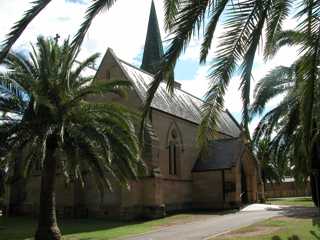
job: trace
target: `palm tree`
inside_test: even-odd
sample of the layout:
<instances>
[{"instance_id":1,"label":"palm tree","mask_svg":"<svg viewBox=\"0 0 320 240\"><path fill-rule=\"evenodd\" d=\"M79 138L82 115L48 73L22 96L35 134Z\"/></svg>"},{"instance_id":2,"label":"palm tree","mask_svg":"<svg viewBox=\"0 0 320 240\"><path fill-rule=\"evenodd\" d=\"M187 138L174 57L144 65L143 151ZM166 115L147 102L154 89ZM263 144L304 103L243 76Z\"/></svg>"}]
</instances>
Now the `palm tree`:
<instances>
[{"instance_id":1,"label":"palm tree","mask_svg":"<svg viewBox=\"0 0 320 240\"><path fill-rule=\"evenodd\" d=\"M310 97L304 95L305 81L300 74L304 65L303 59L300 59L290 67L285 67L281 66L274 69L258 82L255 91L255 100L251 107L251 114L263 114L266 108L266 104L271 100L276 97L282 96L283 98L276 107L270 110L263 116L254 132L253 139L253 145L259 146L260 142L269 139L267 150L268 157L280 165L276 169L284 169L289 167L290 171L287 172L295 177L298 182L306 183L309 176L311 180L312 194L316 205L318 206L317 189L314 183L317 181L312 174L312 169L320 169L313 166L313 162L317 161L318 156L313 154L314 150L308 154L309 145L306 144L303 131L304 109L301 109L306 98ZM298 33L290 32L281 34L281 39L286 38L286 42ZM319 142L316 140L319 136L317 132L313 132L312 140L313 144L313 149L319 145ZM318 114L312 114L313 122L317 122ZM315 104L316 110L319 105L316 98L317 103ZM280 175L284 176L284 171Z\"/></svg>"},{"instance_id":2,"label":"palm tree","mask_svg":"<svg viewBox=\"0 0 320 240\"><path fill-rule=\"evenodd\" d=\"M0 129L0 139L10 147L10 151L4 156L7 166L11 166L11 155L22 149L23 153L23 170L31 172L35 165L40 164L42 170L41 177L40 207L39 211L38 226L35 237L36 240L51 239L61 239L61 234L57 225L55 207L55 183L57 170L61 172L69 180L77 178L85 185L83 174L88 174L97 180L98 187L102 190L110 185L110 175L124 185L128 179L136 178L138 169L142 166L139 147L134 125L138 117L135 113L116 103L94 103L87 100L90 95L113 93L125 97L125 89L131 86L125 81L102 82L93 81L92 77L82 77L83 70L95 61L98 55L93 55L76 67L75 62L78 52L74 52L67 40L60 47L56 41L39 37L36 47L31 54L27 57L12 53L8 55L4 62L8 71L0 74L0 87L15 89L22 93L21 97L28 100L28 104L21 118L2 122ZM7 109L15 109L10 104Z\"/></svg>"}]
</instances>

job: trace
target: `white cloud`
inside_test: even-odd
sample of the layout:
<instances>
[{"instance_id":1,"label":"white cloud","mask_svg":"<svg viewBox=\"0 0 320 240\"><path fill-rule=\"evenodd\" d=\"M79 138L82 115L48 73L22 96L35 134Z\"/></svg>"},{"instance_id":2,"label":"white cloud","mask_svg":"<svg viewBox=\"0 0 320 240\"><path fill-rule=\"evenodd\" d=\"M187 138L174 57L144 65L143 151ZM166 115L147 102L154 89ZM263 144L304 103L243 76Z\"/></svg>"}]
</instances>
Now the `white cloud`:
<instances>
[{"instance_id":1,"label":"white cloud","mask_svg":"<svg viewBox=\"0 0 320 240\"><path fill-rule=\"evenodd\" d=\"M69 2L69 4L63 0L57 0L51 2L28 27L16 44L15 47L16 48L26 47L30 41L35 42L38 35L51 36L55 36L56 33L58 33L64 38L71 34L75 32L76 28L75 28L79 23L80 16L83 16L85 7L84 5L77 4ZM31 4L26 1L12 0L10 1L5 1L5 3L1 3L1 13L0 18L1 26L0 39L3 40L6 33L8 33L13 24L22 17L24 11L30 8Z\"/></svg>"},{"instance_id":2,"label":"white cloud","mask_svg":"<svg viewBox=\"0 0 320 240\"><path fill-rule=\"evenodd\" d=\"M208 70L209 69L205 66L200 66L197 71L196 76L194 79L190 80L176 80L182 84L182 89L202 99L208 89L209 84L209 80L206 77Z\"/></svg>"},{"instance_id":3,"label":"white cloud","mask_svg":"<svg viewBox=\"0 0 320 240\"><path fill-rule=\"evenodd\" d=\"M104 53L108 47L112 47L118 56L128 61L132 61L142 49L145 40L151 0L143 1L136 1L118 0L114 6L108 11L104 11L96 17L84 41L82 48L82 56L87 56L96 52ZM53 36L57 33L63 38L74 35L82 22L88 4L80 4L76 1L54 0L47 7L28 27L14 47L17 49L26 48L30 42L35 42L37 35ZM32 6L27 1L15 0L0 0L1 4L0 15L0 41L2 42L14 23L22 17L24 11ZM163 29L163 9L161 0L155 0L160 27ZM162 31L162 36L165 36L164 31ZM84 3L90 1L80 1Z\"/></svg>"}]
</instances>

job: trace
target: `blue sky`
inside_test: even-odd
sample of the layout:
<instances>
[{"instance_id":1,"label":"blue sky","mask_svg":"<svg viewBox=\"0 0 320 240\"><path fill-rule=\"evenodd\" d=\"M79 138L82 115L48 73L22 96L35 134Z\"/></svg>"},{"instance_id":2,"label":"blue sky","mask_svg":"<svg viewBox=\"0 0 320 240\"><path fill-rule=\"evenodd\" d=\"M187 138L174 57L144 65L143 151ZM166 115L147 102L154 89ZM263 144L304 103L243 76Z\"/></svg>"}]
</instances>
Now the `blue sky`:
<instances>
[{"instance_id":1,"label":"blue sky","mask_svg":"<svg viewBox=\"0 0 320 240\"><path fill-rule=\"evenodd\" d=\"M94 53L99 52L102 56L107 48L111 47L118 57L139 66L140 64L146 33L151 0L118 0L113 8L109 11L104 11L94 21L84 41L80 57L86 57ZM30 42L35 42L36 38L39 34L46 36L53 36L57 33L63 38L73 35L78 28L83 18L86 9L90 1L86 0L53 0L44 12L40 14L28 28L13 48L21 50L30 48ZM179 61L175 70L175 79L181 83L183 89L201 98L208 88L209 81L207 77L209 65L199 65L199 54L201 39L192 39L189 47ZM1 4L0 13L0 41L4 40L12 25L16 21L21 17L24 11L30 7L30 1L12 0L0 0ZM296 58L296 53L295 49L284 48L267 64L263 61L261 52L256 57L253 73L253 86L269 71L276 66L281 65L290 65ZM242 106L239 89L239 76L235 75L232 79L225 97L225 105L239 121L241 119L241 112ZM155 0L156 9L163 40L167 37L163 27L163 7L162 0ZM285 23L285 28L291 28L295 25L295 21L291 19ZM279 99L275 99L266 106L270 108L276 105ZM212 49L216 48L218 43L218 39L214 39ZM214 58L214 51L209 52L209 60ZM251 125L251 129L257 124L258 118L256 118ZM223 29L219 25L217 31L219 35Z\"/></svg>"}]
</instances>

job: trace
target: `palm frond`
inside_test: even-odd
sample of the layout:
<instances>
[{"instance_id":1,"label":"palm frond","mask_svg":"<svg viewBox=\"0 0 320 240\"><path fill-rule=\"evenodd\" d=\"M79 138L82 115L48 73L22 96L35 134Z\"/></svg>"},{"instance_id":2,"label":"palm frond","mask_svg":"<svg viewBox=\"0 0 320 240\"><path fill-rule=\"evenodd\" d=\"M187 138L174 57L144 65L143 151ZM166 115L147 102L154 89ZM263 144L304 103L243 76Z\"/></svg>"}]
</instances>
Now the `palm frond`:
<instances>
[{"instance_id":1,"label":"palm frond","mask_svg":"<svg viewBox=\"0 0 320 240\"><path fill-rule=\"evenodd\" d=\"M182 0L165 0L164 3L165 16L164 20L165 28L167 31L170 31L176 19L176 17L179 11L179 9L181 6Z\"/></svg>"},{"instance_id":2,"label":"palm frond","mask_svg":"<svg viewBox=\"0 0 320 240\"><path fill-rule=\"evenodd\" d=\"M99 56L100 54L99 55L98 53L93 55L81 62L77 68L73 71L71 75L70 82L72 85L72 82L76 81L79 77L83 70L93 65Z\"/></svg>"},{"instance_id":3,"label":"palm frond","mask_svg":"<svg viewBox=\"0 0 320 240\"><path fill-rule=\"evenodd\" d=\"M200 63L205 63L209 51L213 40L213 36L215 32L218 22L223 12L226 7L229 0L218 0L220 1L216 1L215 6L211 8L209 19L210 17L210 20L207 26L203 41L201 45L200 59Z\"/></svg>"},{"instance_id":4,"label":"palm frond","mask_svg":"<svg viewBox=\"0 0 320 240\"><path fill-rule=\"evenodd\" d=\"M277 96L284 94L289 90L293 88L295 84L295 77L294 79L295 71L295 64L290 67L286 67L282 66L277 67L271 71L263 78L258 82L256 86L254 91L255 99L251 107L251 114L259 113L261 115L263 112L267 103L272 99Z\"/></svg>"},{"instance_id":5,"label":"palm frond","mask_svg":"<svg viewBox=\"0 0 320 240\"><path fill-rule=\"evenodd\" d=\"M22 18L17 22L15 24L12 28L10 33L8 34L7 38L4 42L1 47L0 58L0 63L2 63L4 59L17 39L18 39L29 24L47 5L52 1L50 0L36 0L32 2L32 7L28 10L27 10Z\"/></svg>"},{"instance_id":6,"label":"palm frond","mask_svg":"<svg viewBox=\"0 0 320 240\"><path fill-rule=\"evenodd\" d=\"M278 36L282 31L282 26L284 21L288 16L292 7L293 0L277 0L273 6L269 11L269 16L271 16L267 19L266 40L266 45L264 51L264 56L267 60L270 56L274 56L275 50L274 51L275 46L275 42L278 40Z\"/></svg>"},{"instance_id":7,"label":"palm frond","mask_svg":"<svg viewBox=\"0 0 320 240\"><path fill-rule=\"evenodd\" d=\"M108 10L113 6L116 1L117 0L97 0L92 3L92 4L87 10L86 12L85 19L82 23L81 26L78 31L73 40L71 45L74 50L74 52L77 52L80 47L87 32L93 20L103 9L107 9Z\"/></svg>"}]
</instances>

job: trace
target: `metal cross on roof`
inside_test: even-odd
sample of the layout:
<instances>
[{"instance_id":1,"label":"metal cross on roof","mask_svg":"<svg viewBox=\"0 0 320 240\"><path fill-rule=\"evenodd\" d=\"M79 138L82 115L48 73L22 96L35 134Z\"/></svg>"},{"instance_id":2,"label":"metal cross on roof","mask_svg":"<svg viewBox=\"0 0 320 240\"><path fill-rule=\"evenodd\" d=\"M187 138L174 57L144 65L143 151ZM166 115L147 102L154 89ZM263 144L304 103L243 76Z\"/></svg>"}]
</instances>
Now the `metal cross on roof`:
<instances>
[{"instance_id":1,"label":"metal cross on roof","mask_svg":"<svg viewBox=\"0 0 320 240\"><path fill-rule=\"evenodd\" d=\"M57 33L55 37L54 38L55 42L58 43L58 41L60 37L61 36Z\"/></svg>"}]
</instances>

